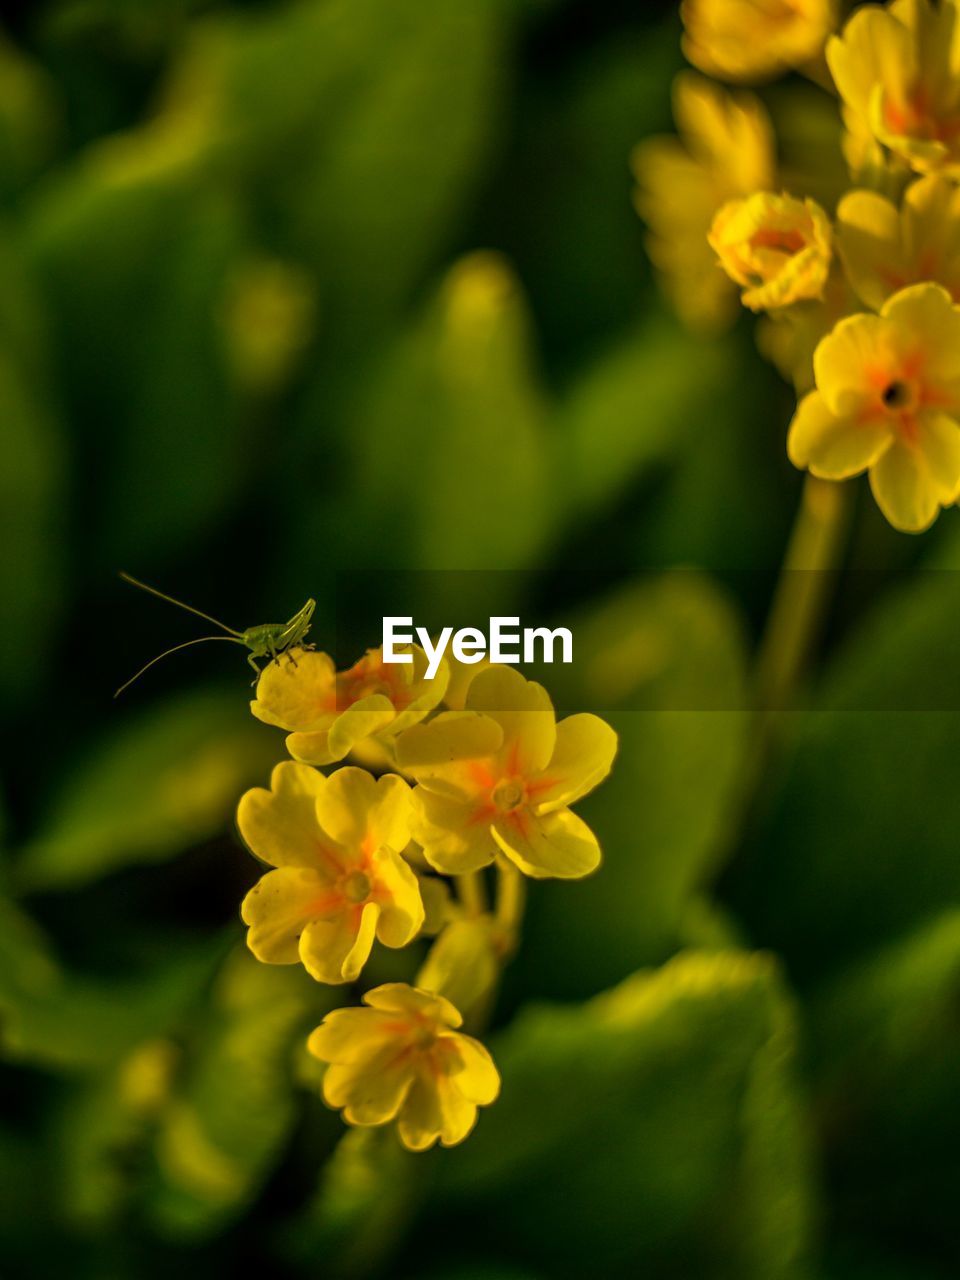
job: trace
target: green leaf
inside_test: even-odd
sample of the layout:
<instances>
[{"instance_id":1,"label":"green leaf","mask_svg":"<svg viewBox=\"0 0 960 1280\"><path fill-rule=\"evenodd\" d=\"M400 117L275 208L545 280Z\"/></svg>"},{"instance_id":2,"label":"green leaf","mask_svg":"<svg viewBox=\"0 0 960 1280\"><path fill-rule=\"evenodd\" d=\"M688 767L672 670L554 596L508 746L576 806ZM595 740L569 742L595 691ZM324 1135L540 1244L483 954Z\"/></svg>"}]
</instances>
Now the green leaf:
<instances>
[{"instance_id":1,"label":"green leaf","mask_svg":"<svg viewBox=\"0 0 960 1280\"><path fill-rule=\"evenodd\" d=\"M130 1204L142 1173L151 1128L167 1093L177 1058L177 1046L170 1038L158 1037L140 1043L114 1068L73 1083L54 1110L53 1140L60 1155L57 1187L60 1213L73 1225L89 1233L112 1224Z\"/></svg>"},{"instance_id":2,"label":"green leaf","mask_svg":"<svg viewBox=\"0 0 960 1280\"><path fill-rule=\"evenodd\" d=\"M597 511L621 498L635 480L654 466L677 458L707 417L726 363L722 345L700 342L681 329L655 318L600 357L569 389L558 418L560 473L567 491L565 500L575 515Z\"/></svg>"},{"instance_id":3,"label":"green leaf","mask_svg":"<svg viewBox=\"0 0 960 1280\"><path fill-rule=\"evenodd\" d=\"M0 243L0 419L3 423L3 464L0 468L0 543L8 552L0 557L0 631L4 636L4 662L0 666L0 694L12 703L29 697L39 677L52 640L63 594L61 554L65 473L62 432L49 397L50 371L46 363L42 310L33 281L20 256L19 245L10 228L4 227Z\"/></svg>"},{"instance_id":4,"label":"green leaf","mask_svg":"<svg viewBox=\"0 0 960 1280\"><path fill-rule=\"evenodd\" d=\"M452 6L444 0L422 0L416 5L398 6L390 0L316 0L250 19L235 14L200 25L173 77L171 109L188 108L191 129L210 131L206 144L215 163L244 181L284 248L319 270L324 304L337 318L330 340L340 344L348 333L368 341L371 330L403 300L451 232L487 150L495 117L496 86L502 73L507 7L499 0Z\"/></svg>"},{"instance_id":5,"label":"green leaf","mask_svg":"<svg viewBox=\"0 0 960 1280\"><path fill-rule=\"evenodd\" d=\"M424 1173L415 1156L404 1150L393 1132L388 1129L349 1129L343 1133L331 1158L324 1167L317 1190L303 1213L297 1215L283 1230L283 1250L302 1266L309 1267L317 1257L323 1257L326 1274L337 1277L360 1276L372 1273L395 1249L408 1228Z\"/></svg>"},{"instance_id":6,"label":"green leaf","mask_svg":"<svg viewBox=\"0 0 960 1280\"><path fill-rule=\"evenodd\" d=\"M960 910L947 911L861 963L817 993L812 1003L810 1043L829 1159L838 1202L850 1201L856 1213L884 1222L892 1234L922 1232L949 1250L956 1219L956 1153L960 1140L955 1063L960 1050L956 1012L960 995Z\"/></svg>"},{"instance_id":7,"label":"green leaf","mask_svg":"<svg viewBox=\"0 0 960 1280\"><path fill-rule=\"evenodd\" d=\"M520 569L534 563L543 546L548 524L550 482L546 404L531 366L528 313L518 284L506 264L494 254L478 253L461 260L449 273L422 321L397 342L377 369L372 370L346 434L354 451L340 498L324 512L324 546L342 542L354 563L383 564L383 529L390 529L390 561L393 567L464 571L476 568ZM370 512L370 521L358 520L359 512ZM470 477L467 488L456 478Z\"/></svg>"},{"instance_id":8,"label":"green leaf","mask_svg":"<svg viewBox=\"0 0 960 1280\"><path fill-rule=\"evenodd\" d=\"M220 975L208 1010L185 1054L181 1076L162 1112L155 1147L156 1179L147 1192L146 1213L157 1230L171 1237L193 1239L216 1233L241 1212L258 1191L280 1153L296 1117L291 1064L294 1045L332 1006L336 998L313 982L300 967L281 969L261 965L243 948L238 948L229 958Z\"/></svg>"},{"instance_id":9,"label":"green leaf","mask_svg":"<svg viewBox=\"0 0 960 1280\"><path fill-rule=\"evenodd\" d=\"M902 932L960 895L960 864L956 852L960 805L954 765L960 751L960 668L953 659L960 622L960 586L953 572L929 572L889 592L843 645L824 676L816 707L798 724L796 748L763 824L737 871L734 900L755 940L785 952L797 980L809 983Z\"/></svg>"},{"instance_id":10,"label":"green leaf","mask_svg":"<svg viewBox=\"0 0 960 1280\"><path fill-rule=\"evenodd\" d=\"M850 1239L827 1248L822 1270L823 1280L952 1280L952 1270L948 1264L946 1270L910 1257L900 1257L879 1252L869 1240L863 1242Z\"/></svg>"},{"instance_id":11,"label":"green leaf","mask_svg":"<svg viewBox=\"0 0 960 1280\"><path fill-rule=\"evenodd\" d=\"M94 541L101 563L114 567L119 548L132 563L187 545L222 517L244 474L245 434L240 423L221 319L234 263L243 256L247 242L234 196L213 190L202 173L153 153L152 134L146 129L100 143L45 188L31 209L27 226L30 256L51 307L55 354L67 409L81 426L79 461L95 486L84 494L84 508L92 520L85 534Z\"/></svg>"},{"instance_id":12,"label":"green leaf","mask_svg":"<svg viewBox=\"0 0 960 1280\"><path fill-rule=\"evenodd\" d=\"M518 80L510 143L501 153L483 216L494 223L494 243L508 245L534 301L556 373L566 380L570 366L634 323L649 291L650 269L643 250L644 230L633 206L629 157L640 138L670 128L670 82L681 65L677 18L646 7L642 15L657 25L634 26L642 11L634 10L628 29L600 24L586 36L576 56L524 67Z\"/></svg>"},{"instance_id":13,"label":"green leaf","mask_svg":"<svg viewBox=\"0 0 960 1280\"><path fill-rule=\"evenodd\" d=\"M6 1059L69 1072L93 1070L115 1062L142 1040L167 1030L201 991L223 943L218 939L207 945L175 949L163 965L146 974L106 981L64 971L38 928L16 905L0 898L0 1052Z\"/></svg>"},{"instance_id":14,"label":"green leaf","mask_svg":"<svg viewBox=\"0 0 960 1280\"><path fill-rule=\"evenodd\" d=\"M242 788L261 779L277 756L278 740L251 719L242 693L205 692L187 694L159 709L152 709L119 727L75 767L47 808L44 825L14 864L10 874L19 890L61 889L78 886L132 864L161 862L227 829Z\"/></svg>"},{"instance_id":15,"label":"green leaf","mask_svg":"<svg viewBox=\"0 0 960 1280\"><path fill-rule=\"evenodd\" d=\"M642 972L584 1006L540 1007L522 1014L492 1045L503 1080L502 1097L482 1113L478 1128L463 1147L437 1158L431 1211L456 1223L458 1210L483 1223L489 1249L559 1276L582 1275L585 1258L594 1274L668 1274L767 1280L799 1276L810 1246L812 1195L800 1106L793 1077L794 1032L791 1011L774 966L766 956L731 952L720 954L683 953L659 971Z\"/></svg>"},{"instance_id":16,"label":"green leaf","mask_svg":"<svg viewBox=\"0 0 960 1280\"><path fill-rule=\"evenodd\" d=\"M534 990L553 995L585 995L626 975L639 965L664 958L675 945L692 898L712 874L729 838L733 802L739 791L747 733L744 642L739 619L722 593L707 579L689 570L650 578L620 592L571 625L576 639L573 666L550 668L549 686L566 711L592 710L611 722L621 741L610 777L576 808L598 836L605 859L594 876L574 884L544 882L532 896L518 970Z\"/></svg>"},{"instance_id":17,"label":"green leaf","mask_svg":"<svg viewBox=\"0 0 960 1280\"><path fill-rule=\"evenodd\" d=\"M55 1217L51 1202L49 1182L49 1165L41 1146L32 1134L17 1132L13 1124L8 1122L0 1130L0 1172L4 1193L0 1200L0 1230L3 1234L4 1248L4 1266L13 1274L25 1275L36 1274L39 1263L38 1243L50 1236Z\"/></svg>"},{"instance_id":18,"label":"green leaf","mask_svg":"<svg viewBox=\"0 0 960 1280\"><path fill-rule=\"evenodd\" d=\"M43 69L32 61L4 34L0 32L0 196L7 198L17 193L25 183L36 176L52 155L60 121L55 84Z\"/></svg>"}]
</instances>

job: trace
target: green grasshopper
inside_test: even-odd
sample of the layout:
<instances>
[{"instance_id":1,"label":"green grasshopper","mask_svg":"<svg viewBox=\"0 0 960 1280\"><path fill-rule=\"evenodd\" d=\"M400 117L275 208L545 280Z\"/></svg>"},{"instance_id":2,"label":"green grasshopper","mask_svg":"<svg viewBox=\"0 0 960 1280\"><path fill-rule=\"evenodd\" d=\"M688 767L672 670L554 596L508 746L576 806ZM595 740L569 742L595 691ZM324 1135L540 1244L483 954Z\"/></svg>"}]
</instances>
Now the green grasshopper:
<instances>
[{"instance_id":1,"label":"green grasshopper","mask_svg":"<svg viewBox=\"0 0 960 1280\"><path fill-rule=\"evenodd\" d=\"M293 662L289 649L298 646L308 649L314 648L313 644L302 644L308 632L316 604L315 600L309 599L291 619L284 623L256 625L239 632L207 614L138 580L125 572L120 572L121 579L142 590L193 614L218 627L228 634L201 637L173 646L148 662L117 690L113 697L118 696L152 666L167 656L184 648L209 641L223 641L239 644L248 649L247 661L257 674L252 684L256 684L261 673L256 658L266 658L276 662L285 652Z\"/></svg>"}]
</instances>

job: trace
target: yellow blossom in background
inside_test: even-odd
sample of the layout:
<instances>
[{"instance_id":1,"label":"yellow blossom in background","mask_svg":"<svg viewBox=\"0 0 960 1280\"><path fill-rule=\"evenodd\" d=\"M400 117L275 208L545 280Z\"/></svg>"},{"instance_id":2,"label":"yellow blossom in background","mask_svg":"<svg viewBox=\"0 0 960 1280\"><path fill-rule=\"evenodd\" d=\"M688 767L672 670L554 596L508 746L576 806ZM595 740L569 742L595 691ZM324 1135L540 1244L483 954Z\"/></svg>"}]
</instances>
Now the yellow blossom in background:
<instances>
[{"instance_id":1,"label":"yellow blossom in background","mask_svg":"<svg viewBox=\"0 0 960 1280\"><path fill-rule=\"evenodd\" d=\"M818 344L836 325L840 320L863 310L861 302L852 289L842 268L834 256L821 299L804 301L767 313L759 319L755 336L759 352L775 366L783 378L793 384L798 394L804 394L814 386L813 355Z\"/></svg>"},{"instance_id":2,"label":"yellow blossom in background","mask_svg":"<svg viewBox=\"0 0 960 1280\"><path fill-rule=\"evenodd\" d=\"M271 662L260 675L251 711L261 721L290 731L285 743L292 757L305 763L323 765L343 760L350 752L368 746L371 739L389 753L398 733L421 720L440 703L446 690L449 671L444 662L432 680L426 680L427 658L416 645L398 648L398 652L409 652L414 660L408 664L384 663L381 649L370 650L348 670L337 674L332 659L325 653L293 650L292 661Z\"/></svg>"},{"instance_id":3,"label":"yellow blossom in background","mask_svg":"<svg viewBox=\"0 0 960 1280\"><path fill-rule=\"evenodd\" d=\"M682 42L683 51L688 60L707 74L726 80L745 81L768 79L816 61L822 53L826 40L837 24L835 0L683 0L681 14L685 30Z\"/></svg>"},{"instance_id":4,"label":"yellow blossom in background","mask_svg":"<svg viewBox=\"0 0 960 1280\"><path fill-rule=\"evenodd\" d=\"M310 1034L308 1050L328 1066L323 1079L323 1094L328 1106L342 1110L345 1121L356 1126L377 1126L396 1120L400 1139L409 1150L422 1151L437 1143L450 1147L462 1141L476 1124L478 1107L492 1103L499 1094L500 1077L490 1054L479 1041L457 1030L463 1022L457 1009L444 998L399 982L373 988L362 998L368 1007L340 1009L328 1014L321 1025Z\"/></svg>"},{"instance_id":5,"label":"yellow blossom in background","mask_svg":"<svg viewBox=\"0 0 960 1280\"><path fill-rule=\"evenodd\" d=\"M814 200L758 192L744 199L727 203L716 214L707 238L728 276L744 289L740 300L753 311L782 308L798 301L822 298L832 257L832 230L826 214Z\"/></svg>"},{"instance_id":6,"label":"yellow blossom in background","mask_svg":"<svg viewBox=\"0 0 960 1280\"><path fill-rule=\"evenodd\" d=\"M844 320L819 344L814 357L816 389L802 399L789 429L788 450L792 463L824 479L841 480L868 470L873 494L890 524L903 531L920 532L933 523L941 507L955 502L960 490L960 310L941 286L921 283L897 293L885 303L880 315L857 315Z\"/></svg>"},{"instance_id":7,"label":"yellow blossom in background","mask_svg":"<svg viewBox=\"0 0 960 1280\"><path fill-rule=\"evenodd\" d=\"M714 331L730 325L738 312L736 289L719 268L706 238L716 211L727 202L775 186L774 140L769 119L759 99L746 92L730 92L689 71L675 78L673 100L679 137L656 137L643 141L633 150L632 167L637 183L635 206L648 228L647 251L669 299L685 323L697 330Z\"/></svg>"},{"instance_id":8,"label":"yellow blossom in background","mask_svg":"<svg viewBox=\"0 0 960 1280\"><path fill-rule=\"evenodd\" d=\"M889 296L910 284L930 281L943 285L956 303L960 300L960 190L938 174L916 180L904 193L900 208L884 197L869 191L853 191L843 198L837 210L837 246L852 285L866 305L878 311Z\"/></svg>"},{"instance_id":9,"label":"yellow blossom in background","mask_svg":"<svg viewBox=\"0 0 960 1280\"><path fill-rule=\"evenodd\" d=\"M342 768L327 778L309 766L287 760L274 768L270 790L255 788L243 794L236 816L240 833L252 852L274 867L245 895L240 914L249 927L248 945L259 961L281 964L301 962L316 980L329 983L355 981L369 955L375 938L392 949L406 946L419 931L425 917L416 875L399 854L410 840L411 790L402 779L391 774L376 780L362 769Z\"/></svg>"},{"instance_id":10,"label":"yellow blossom in background","mask_svg":"<svg viewBox=\"0 0 960 1280\"><path fill-rule=\"evenodd\" d=\"M253 394L271 393L282 387L314 336L316 304L314 287L308 273L294 264L275 258L258 256L244 259L235 266L228 279L220 313L226 355L237 383Z\"/></svg>"},{"instance_id":11,"label":"yellow blossom in background","mask_svg":"<svg viewBox=\"0 0 960 1280\"><path fill-rule=\"evenodd\" d=\"M500 852L526 874L535 877L581 877L598 867L602 853L592 830L567 807L596 787L609 773L617 748L617 735L601 718L588 714L573 715L558 723L546 690L509 667L493 666L479 673L469 686L464 712L444 712L428 724L411 727L398 742L398 765L418 782L413 834L431 865L443 873L455 874L476 870L492 862Z\"/></svg>"},{"instance_id":12,"label":"yellow blossom in background","mask_svg":"<svg viewBox=\"0 0 960 1280\"><path fill-rule=\"evenodd\" d=\"M845 107L845 117L854 139L851 157L863 164L871 160L871 144L890 153L895 160L919 173L941 171L951 178L960 178L960 42L955 1L946 0L936 5L927 0L896 0L887 6L867 5L854 13L839 36L830 38L825 55Z\"/></svg>"}]
</instances>

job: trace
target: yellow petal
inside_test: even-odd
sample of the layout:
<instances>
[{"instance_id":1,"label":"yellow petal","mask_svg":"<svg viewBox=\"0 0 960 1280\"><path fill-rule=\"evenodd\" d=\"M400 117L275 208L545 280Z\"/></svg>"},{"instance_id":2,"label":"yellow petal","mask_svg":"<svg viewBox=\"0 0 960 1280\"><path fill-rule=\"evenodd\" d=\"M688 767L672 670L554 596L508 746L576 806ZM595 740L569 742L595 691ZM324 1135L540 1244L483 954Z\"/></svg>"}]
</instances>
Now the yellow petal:
<instances>
[{"instance_id":1,"label":"yellow petal","mask_svg":"<svg viewBox=\"0 0 960 1280\"><path fill-rule=\"evenodd\" d=\"M290 733L285 740L286 749L294 760L314 766L324 766L335 762L338 758L334 756L329 747L329 730L324 729L309 733Z\"/></svg>"},{"instance_id":2,"label":"yellow petal","mask_svg":"<svg viewBox=\"0 0 960 1280\"><path fill-rule=\"evenodd\" d=\"M756 190L770 189L775 179L775 144L772 124L760 99L752 93L728 91L704 77L691 72L682 72L674 80L673 110L679 130L699 166L707 170L713 187L726 187L731 195L747 195ZM714 196L714 209L723 201L723 196Z\"/></svg>"},{"instance_id":3,"label":"yellow petal","mask_svg":"<svg viewBox=\"0 0 960 1280\"><path fill-rule=\"evenodd\" d=\"M368 771L349 765L329 775L325 789L317 804L317 816L322 829L338 844L357 853L371 854L385 845L399 851L409 843L412 812L411 788L404 780L391 773L376 780Z\"/></svg>"},{"instance_id":4,"label":"yellow petal","mask_svg":"<svg viewBox=\"0 0 960 1280\"><path fill-rule=\"evenodd\" d=\"M590 828L567 808L540 817L527 813L520 824L511 817L496 818L492 824L493 835L501 849L525 874L535 878L580 878L595 870L601 862L601 853L597 840Z\"/></svg>"},{"instance_id":5,"label":"yellow petal","mask_svg":"<svg viewBox=\"0 0 960 1280\"><path fill-rule=\"evenodd\" d=\"M887 300L881 314L897 332L898 348L906 354L918 351L922 354L922 377L926 385L933 385L950 396L954 404L960 405L960 309L954 305L948 292L939 284L923 283L902 290Z\"/></svg>"},{"instance_id":6,"label":"yellow petal","mask_svg":"<svg viewBox=\"0 0 960 1280\"><path fill-rule=\"evenodd\" d=\"M439 1139L443 1125L443 1119L436 1082L427 1073L425 1069L421 1069L417 1074L401 1109L398 1120L398 1131L401 1141L409 1150L420 1151L428 1149Z\"/></svg>"},{"instance_id":7,"label":"yellow petal","mask_svg":"<svg viewBox=\"0 0 960 1280\"><path fill-rule=\"evenodd\" d=\"M424 921L424 909L417 876L401 856L391 848L383 848L374 856L373 871L381 912L376 935L384 945L393 948L403 948L419 933ZM385 893L385 897L380 896L380 889Z\"/></svg>"},{"instance_id":8,"label":"yellow petal","mask_svg":"<svg viewBox=\"0 0 960 1280\"><path fill-rule=\"evenodd\" d=\"M357 978L370 954L375 936L379 907L373 903L366 903L358 919L355 911L343 910L333 919L314 921L306 926L300 938L299 951L300 959L309 973L318 981L332 985L353 981Z\"/></svg>"},{"instance_id":9,"label":"yellow petal","mask_svg":"<svg viewBox=\"0 0 960 1280\"><path fill-rule=\"evenodd\" d=\"M461 1025L462 1019L458 1011L448 1000L434 993L415 988L405 983L387 983L368 991L363 997L364 1003L374 1010L397 1014L418 1015L429 1018L446 1027L456 1029Z\"/></svg>"},{"instance_id":10,"label":"yellow petal","mask_svg":"<svg viewBox=\"0 0 960 1280\"><path fill-rule=\"evenodd\" d=\"M937 490L941 504L946 505L955 501L960 483L960 426L955 419L944 414L921 414L916 445L921 454L928 473Z\"/></svg>"},{"instance_id":11,"label":"yellow petal","mask_svg":"<svg viewBox=\"0 0 960 1280\"><path fill-rule=\"evenodd\" d=\"M311 869L299 867L285 867L266 873L246 895L241 906L241 918L249 927L246 943L257 958L266 963L296 963L300 955L298 940L311 923L334 909L328 882Z\"/></svg>"},{"instance_id":12,"label":"yellow petal","mask_svg":"<svg viewBox=\"0 0 960 1280\"><path fill-rule=\"evenodd\" d=\"M367 1061L378 1052L385 1040L392 1038L390 1030L391 1020L388 1016L368 1008L351 1007L334 1010L326 1016L321 1024L311 1032L307 1042L308 1051L323 1062L345 1064Z\"/></svg>"},{"instance_id":13,"label":"yellow petal","mask_svg":"<svg viewBox=\"0 0 960 1280\"><path fill-rule=\"evenodd\" d=\"M838 417L850 417L863 408L875 395L868 372L874 365L888 363L894 358L889 326L877 315L854 315L844 319L819 343L814 354L816 385L831 413Z\"/></svg>"},{"instance_id":14,"label":"yellow petal","mask_svg":"<svg viewBox=\"0 0 960 1280\"><path fill-rule=\"evenodd\" d=\"M794 465L824 479L841 480L860 473L872 465L890 445L893 438L893 429L888 418L860 422L832 414L818 391L809 393L800 403L789 428L787 445L788 455Z\"/></svg>"},{"instance_id":15,"label":"yellow petal","mask_svg":"<svg viewBox=\"0 0 960 1280\"><path fill-rule=\"evenodd\" d=\"M333 760L343 759L356 744L386 728L395 719L396 713L391 700L383 694L372 694L358 700L336 717L329 730L328 747Z\"/></svg>"},{"instance_id":16,"label":"yellow petal","mask_svg":"<svg viewBox=\"0 0 960 1280\"><path fill-rule=\"evenodd\" d=\"M478 1113L476 1105L467 1099L460 1090L455 1079L441 1075L436 1079L436 1092L440 1115L440 1141L442 1146L449 1147L459 1144L468 1136L476 1124Z\"/></svg>"},{"instance_id":17,"label":"yellow petal","mask_svg":"<svg viewBox=\"0 0 960 1280\"><path fill-rule=\"evenodd\" d=\"M543 770L552 756L556 740L556 724L553 706L545 689L536 682L528 680L512 668L503 666L492 666L479 673L469 687L466 700L468 708L486 715L501 726L504 741L499 756L507 762L510 771L524 775Z\"/></svg>"},{"instance_id":18,"label":"yellow petal","mask_svg":"<svg viewBox=\"0 0 960 1280\"><path fill-rule=\"evenodd\" d=\"M553 756L543 775L532 784L533 796L537 812L541 814L573 803L595 788L609 773L617 750L618 740L615 731L599 717L585 712L565 718L557 726L556 745Z\"/></svg>"},{"instance_id":19,"label":"yellow petal","mask_svg":"<svg viewBox=\"0 0 960 1280\"><path fill-rule=\"evenodd\" d=\"M874 192L859 190L845 195L837 208L837 244L849 279L859 297L867 305L878 311L888 296L906 281L908 269L901 246L899 212L890 201Z\"/></svg>"},{"instance_id":20,"label":"yellow petal","mask_svg":"<svg viewBox=\"0 0 960 1280\"><path fill-rule=\"evenodd\" d=\"M478 1105L488 1105L498 1097L501 1085L500 1076L492 1057L484 1045L473 1037L457 1032L449 1036L456 1046L460 1067L452 1076L461 1093L470 1101Z\"/></svg>"},{"instance_id":21,"label":"yellow petal","mask_svg":"<svg viewBox=\"0 0 960 1280\"><path fill-rule=\"evenodd\" d=\"M725 80L758 80L772 77L791 67L798 67L816 58L835 22L835 6L827 0L809 0L805 3L786 3L776 0L683 0L681 11L685 29L682 45L686 57L702 70Z\"/></svg>"},{"instance_id":22,"label":"yellow petal","mask_svg":"<svg viewBox=\"0 0 960 1280\"><path fill-rule=\"evenodd\" d=\"M940 503L939 490L928 471L918 450L897 440L870 470L870 485L879 507L892 526L904 532L922 532L932 524L939 513Z\"/></svg>"},{"instance_id":23,"label":"yellow petal","mask_svg":"<svg viewBox=\"0 0 960 1280\"><path fill-rule=\"evenodd\" d=\"M434 791L453 797L469 798L477 794L479 787L471 778L471 765L479 761L489 761L500 749L503 743L503 730L496 720L473 711L442 713L428 724L412 726L397 741L397 766Z\"/></svg>"},{"instance_id":24,"label":"yellow petal","mask_svg":"<svg viewBox=\"0 0 960 1280\"><path fill-rule=\"evenodd\" d=\"M428 863L443 874L456 875L478 870L492 862L497 848L490 831L489 820L479 820L476 802L446 798L420 787L414 792L415 807L412 829L414 838L421 846Z\"/></svg>"},{"instance_id":25,"label":"yellow petal","mask_svg":"<svg viewBox=\"0 0 960 1280\"><path fill-rule=\"evenodd\" d=\"M381 909L378 903L367 902L362 909L359 926L353 946L344 958L341 969L342 978L346 981L355 981L359 975L371 952L376 935Z\"/></svg>"},{"instance_id":26,"label":"yellow petal","mask_svg":"<svg viewBox=\"0 0 960 1280\"><path fill-rule=\"evenodd\" d=\"M418 645L407 646L414 659L412 666L400 668L411 671L408 693L411 701L397 714L388 731L391 737L405 730L420 721L444 700L450 680L450 668L446 655L441 661L433 679L426 679L426 671L429 665L426 655ZM401 646L399 651L403 652L405 647Z\"/></svg>"},{"instance_id":27,"label":"yellow petal","mask_svg":"<svg viewBox=\"0 0 960 1280\"><path fill-rule=\"evenodd\" d=\"M826 45L826 58L841 98L864 122L869 119L871 97L875 88L881 86L896 100L902 101L906 98L915 66L910 31L889 11L874 5L868 5L854 13L844 28L841 37L832 37Z\"/></svg>"},{"instance_id":28,"label":"yellow petal","mask_svg":"<svg viewBox=\"0 0 960 1280\"><path fill-rule=\"evenodd\" d=\"M919 179L910 185L903 196L902 233L905 258L913 272L903 282L933 280L946 287L955 303L960 299L960 189L938 174Z\"/></svg>"},{"instance_id":29,"label":"yellow petal","mask_svg":"<svg viewBox=\"0 0 960 1280\"><path fill-rule=\"evenodd\" d=\"M477 674L491 664L484 654L478 663L466 663L448 654L446 660L449 671L449 678L443 701L449 709L462 711L465 707L466 695L470 685Z\"/></svg>"},{"instance_id":30,"label":"yellow petal","mask_svg":"<svg viewBox=\"0 0 960 1280\"><path fill-rule=\"evenodd\" d=\"M322 870L327 864L326 854L320 850L324 842L316 817L316 804L326 784L324 776L308 766L288 761L279 764L272 770L270 790L255 788L246 792L240 800L237 813L237 825L243 840L255 855L274 866L311 866Z\"/></svg>"},{"instance_id":31,"label":"yellow petal","mask_svg":"<svg viewBox=\"0 0 960 1280\"><path fill-rule=\"evenodd\" d=\"M255 700L250 703L252 713L263 722L288 730L312 731L330 724L336 712L335 668L331 658L326 653L298 650L291 651L294 662L285 657L264 667L258 680Z\"/></svg>"},{"instance_id":32,"label":"yellow petal","mask_svg":"<svg viewBox=\"0 0 960 1280\"><path fill-rule=\"evenodd\" d=\"M414 1080L414 1074L407 1062L397 1062L396 1045L387 1042L377 1055L361 1065L332 1065L324 1075L323 1094L328 1105L343 1110L343 1119L351 1124L363 1126L381 1125L393 1120L404 1103Z\"/></svg>"}]
</instances>

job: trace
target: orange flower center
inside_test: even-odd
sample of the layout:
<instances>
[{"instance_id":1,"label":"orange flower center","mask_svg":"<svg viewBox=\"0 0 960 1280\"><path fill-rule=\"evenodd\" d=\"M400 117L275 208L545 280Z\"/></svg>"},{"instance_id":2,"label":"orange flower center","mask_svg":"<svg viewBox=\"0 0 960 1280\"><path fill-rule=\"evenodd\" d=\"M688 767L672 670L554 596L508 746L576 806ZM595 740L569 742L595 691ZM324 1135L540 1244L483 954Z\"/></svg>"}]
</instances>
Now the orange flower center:
<instances>
[{"instance_id":1,"label":"orange flower center","mask_svg":"<svg viewBox=\"0 0 960 1280\"><path fill-rule=\"evenodd\" d=\"M960 117L945 114L937 109L924 86L919 86L900 102L887 97L883 104L883 120L891 132L906 137L939 142L949 145L955 142L960 131Z\"/></svg>"},{"instance_id":2,"label":"orange flower center","mask_svg":"<svg viewBox=\"0 0 960 1280\"><path fill-rule=\"evenodd\" d=\"M800 231L774 228L762 228L750 237L750 245L754 250L761 249L767 249L782 253L789 256L793 256L805 247L806 242Z\"/></svg>"},{"instance_id":3,"label":"orange flower center","mask_svg":"<svg viewBox=\"0 0 960 1280\"><path fill-rule=\"evenodd\" d=\"M341 883L341 889L344 896L348 901L354 904L359 904L366 901L370 894L372 886L369 878L363 871L355 870L347 874Z\"/></svg>"},{"instance_id":4,"label":"orange flower center","mask_svg":"<svg viewBox=\"0 0 960 1280\"><path fill-rule=\"evenodd\" d=\"M491 798L495 809L501 813L510 813L522 805L526 797L526 790L522 781L517 778L504 778L494 787Z\"/></svg>"},{"instance_id":5,"label":"orange flower center","mask_svg":"<svg viewBox=\"0 0 960 1280\"><path fill-rule=\"evenodd\" d=\"M398 711L406 707L413 698L395 666L383 662L375 656L368 655L356 662L349 670L339 674L336 679L336 709L341 712L363 698L378 694L386 696Z\"/></svg>"},{"instance_id":6,"label":"orange flower center","mask_svg":"<svg viewBox=\"0 0 960 1280\"><path fill-rule=\"evenodd\" d=\"M894 379L888 383L881 392L881 399L885 407L892 412L899 412L908 411L916 407L918 398L915 386L910 382L900 379Z\"/></svg>"}]
</instances>

